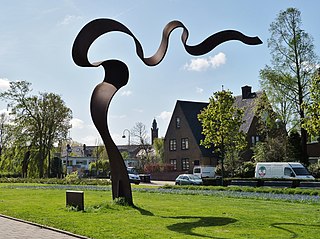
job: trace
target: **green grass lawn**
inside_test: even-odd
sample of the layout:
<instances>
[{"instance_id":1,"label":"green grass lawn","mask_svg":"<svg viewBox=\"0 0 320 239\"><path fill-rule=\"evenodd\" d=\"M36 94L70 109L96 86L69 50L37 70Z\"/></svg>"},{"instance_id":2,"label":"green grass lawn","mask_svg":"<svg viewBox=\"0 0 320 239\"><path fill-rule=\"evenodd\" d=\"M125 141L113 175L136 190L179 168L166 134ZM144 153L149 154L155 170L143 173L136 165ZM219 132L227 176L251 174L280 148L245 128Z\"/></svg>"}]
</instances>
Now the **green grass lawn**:
<instances>
[{"instance_id":1,"label":"green grass lawn","mask_svg":"<svg viewBox=\"0 0 320 239\"><path fill-rule=\"evenodd\" d=\"M85 212L80 212L69 210L65 207L66 190L50 189L15 189L5 188L0 183L0 213L69 231L96 239L115 238L234 238L305 238L320 238L320 204L312 204L294 203L279 201L270 201L254 199L240 199L212 196L166 194L139 192L132 192L136 208L121 206L112 203L110 191L85 191Z\"/></svg>"}]
</instances>

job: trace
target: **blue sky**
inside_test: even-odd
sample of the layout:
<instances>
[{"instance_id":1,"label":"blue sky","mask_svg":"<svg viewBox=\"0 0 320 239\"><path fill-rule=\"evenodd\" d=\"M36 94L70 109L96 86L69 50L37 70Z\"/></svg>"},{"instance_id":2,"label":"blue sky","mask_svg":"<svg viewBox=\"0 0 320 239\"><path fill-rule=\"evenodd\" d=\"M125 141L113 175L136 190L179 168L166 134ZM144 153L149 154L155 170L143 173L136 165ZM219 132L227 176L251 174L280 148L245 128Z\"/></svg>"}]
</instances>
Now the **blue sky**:
<instances>
[{"instance_id":1,"label":"blue sky","mask_svg":"<svg viewBox=\"0 0 320 239\"><path fill-rule=\"evenodd\" d=\"M160 136L164 136L173 110L177 100L207 101L214 91L221 90L222 85L238 96L241 91L241 86L250 85L254 91L260 90L259 81L259 70L271 62L267 41L270 35L268 30L271 23L280 11L290 7L297 7L302 12L303 29L313 36L317 55L320 56L319 12L320 0L270 0L266 1L246 0L204 0L200 1L182 0L166 0L160 1L146 0L124 1L44 0L0 0L0 91L6 90L9 81L25 80L32 83L33 92L51 92L61 95L66 104L73 112L73 127L69 135L77 142L94 145L101 140L92 122L89 109L91 94L95 86L103 80L103 68L81 68L72 63L71 50L74 39L82 27L91 20L98 18L110 18L121 22L133 32L142 44L146 56L152 56L158 48L164 26L172 20L181 20L189 31L188 45L197 44L215 32L228 29L234 29L250 36L258 36L265 44L257 46L248 46L236 41L224 43L206 55L194 57L185 52L180 39L181 29L175 30L171 36L167 55L157 67L146 67L135 54L134 44L131 38L121 33L110 33L99 38L90 48L89 59L95 61L110 59L119 59L128 65L130 73L129 83L116 94L110 106L109 115L109 125L112 136L117 144L126 144L128 140L121 137L125 128L131 130L138 121L145 124L149 133L153 119L157 119ZM0 112L6 112L6 102L0 102Z\"/></svg>"}]
</instances>

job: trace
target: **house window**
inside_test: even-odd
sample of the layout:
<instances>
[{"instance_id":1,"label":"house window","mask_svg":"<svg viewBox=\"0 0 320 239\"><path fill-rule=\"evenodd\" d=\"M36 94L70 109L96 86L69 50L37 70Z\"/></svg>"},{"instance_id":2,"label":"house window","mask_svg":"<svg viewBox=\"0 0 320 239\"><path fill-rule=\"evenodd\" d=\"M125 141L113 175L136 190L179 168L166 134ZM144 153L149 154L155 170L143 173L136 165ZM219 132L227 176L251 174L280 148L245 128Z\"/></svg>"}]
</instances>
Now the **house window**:
<instances>
[{"instance_id":1,"label":"house window","mask_svg":"<svg viewBox=\"0 0 320 239\"><path fill-rule=\"evenodd\" d=\"M257 135L255 136L251 136L251 145L254 146L260 141L260 137Z\"/></svg>"},{"instance_id":2,"label":"house window","mask_svg":"<svg viewBox=\"0 0 320 239\"><path fill-rule=\"evenodd\" d=\"M180 128L180 122L181 124L180 118L181 117L176 117L176 128Z\"/></svg>"},{"instance_id":3,"label":"house window","mask_svg":"<svg viewBox=\"0 0 320 239\"><path fill-rule=\"evenodd\" d=\"M182 170L188 170L189 168L189 159L188 158L184 158L181 160L182 166Z\"/></svg>"},{"instance_id":4,"label":"house window","mask_svg":"<svg viewBox=\"0 0 320 239\"><path fill-rule=\"evenodd\" d=\"M189 147L188 138L182 138L181 141L181 148L182 150L186 150L190 148Z\"/></svg>"},{"instance_id":5,"label":"house window","mask_svg":"<svg viewBox=\"0 0 320 239\"><path fill-rule=\"evenodd\" d=\"M199 166L200 164L200 160L194 160L194 166Z\"/></svg>"},{"instance_id":6,"label":"house window","mask_svg":"<svg viewBox=\"0 0 320 239\"><path fill-rule=\"evenodd\" d=\"M171 165L173 165L173 170L177 170L177 163L176 159L171 159L170 162Z\"/></svg>"},{"instance_id":7,"label":"house window","mask_svg":"<svg viewBox=\"0 0 320 239\"><path fill-rule=\"evenodd\" d=\"M170 139L169 143L170 145L169 146L169 150L172 151L176 151L177 145L176 139Z\"/></svg>"}]
</instances>

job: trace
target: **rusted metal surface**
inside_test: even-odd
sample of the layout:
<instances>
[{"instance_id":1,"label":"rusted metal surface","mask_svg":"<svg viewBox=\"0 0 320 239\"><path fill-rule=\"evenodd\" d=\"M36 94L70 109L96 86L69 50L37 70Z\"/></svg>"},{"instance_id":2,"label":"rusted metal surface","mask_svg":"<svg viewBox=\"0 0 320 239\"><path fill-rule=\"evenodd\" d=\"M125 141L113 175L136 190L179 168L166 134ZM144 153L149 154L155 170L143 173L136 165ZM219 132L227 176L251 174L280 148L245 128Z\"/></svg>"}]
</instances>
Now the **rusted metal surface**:
<instances>
[{"instance_id":1,"label":"rusted metal surface","mask_svg":"<svg viewBox=\"0 0 320 239\"><path fill-rule=\"evenodd\" d=\"M113 199L117 198L124 197L128 204L133 204L131 188L125 164L120 153L112 139L108 129L108 125L107 118L109 105L113 96L119 89L127 84L129 77L129 72L125 63L117 60L108 60L91 63L88 59L88 51L91 45L97 38L106 33L116 31L124 33L130 36L134 41L136 48L136 54L147 66L154 66L160 63L164 57L168 48L169 37L172 31L177 28L182 28L183 30L181 37L182 42L186 51L190 54L196 56L202 55L208 53L218 45L227 41L234 40L240 41L248 45L257 45L263 42L257 37L249 37L235 30L228 30L219 32L212 35L199 44L191 46L187 44L189 33L186 27L179 21L173 21L168 23L164 28L161 43L156 53L150 57L145 57L141 44L131 31L124 25L112 19L97 19L90 22L83 27L75 39L72 50L72 56L74 61L78 66L85 67L94 67L103 66L105 73L104 81L95 87L91 99L91 114L93 121L103 140L109 157L111 170L112 184L112 191Z\"/></svg>"}]
</instances>

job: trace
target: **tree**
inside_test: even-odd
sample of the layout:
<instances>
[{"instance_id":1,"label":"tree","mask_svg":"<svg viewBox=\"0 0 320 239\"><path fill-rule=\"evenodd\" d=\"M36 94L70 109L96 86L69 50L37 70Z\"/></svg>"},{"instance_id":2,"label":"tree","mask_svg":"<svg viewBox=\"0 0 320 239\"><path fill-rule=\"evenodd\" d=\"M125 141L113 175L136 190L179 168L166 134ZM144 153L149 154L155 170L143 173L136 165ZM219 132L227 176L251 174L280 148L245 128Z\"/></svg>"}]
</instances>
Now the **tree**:
<instances>
[{"instance_id":1,"label":"tree","mask_svg":"<svg viewBox=\"0 0 320 239\"><path fill-rule=\"evenodd\" d=\"M102 175L106 175L109 170L110 172L110 167L109 158L106 149L104 145L99 145L101 146L96 146L95 153L93 154L95 154L97 158L96 165L97 175L100 175L100 171L102 171Z\"/></svg>"},{"instance_id":2,"label":"tree","mask_svg":"<svg viewBox=\"0 0 320 239\"><path fill-rule=\"evenodd\" d=\"M279 137L270 137L267 142L263 142L261 141L256 144L253 148L254 157L253 155L253 157L255 162L276 162L291 161L293 160L288 160L287 154L286 145Z\"/></svg>"},{"instance_id":3,"label":"tree","mask_svg":"<svg viewBox=\"0 0 320 239\"><path fill-rule=\"evenodd\" d=\"M12 135L13 144L24 146L29 143L32 148L36 148L37 152L34 160L37 162L38 176L43 178L45 167L45 160L53 146L54 143L66 138L68 130L71 128L70 121L72 117L72 112L65 104L59 95L52 93L39 93L39 95L31 95L31 83L24 81L20 81L16 82L10 82L10 88L6 91L0 94L0 98L7 100L11 108L13 116Z\"/></svg>"},{"instance_id":4,"label":"tree","mask_svg":"<svg viewBox=\"0 0 320 239\"><path fill-rule=\"evenodd\" d=\"M133 136L133 140L134 144L139 145L141 150L142 150L141 157L141 165L143 169L144 167L144 165L150 161L150 153L149 155L150 149L150 140L147 133L146 128L146 126L141 122L137 122L131 131L131 136Z\"/></svg>"},{"instance_id":5,"label":"tree","mask_svg":"<svg viewBox=\"0 0 320 239\"><path fill-rule=\"evenodd\" d=\"M51 165L51 177L54 177L61 178L62 174L63 176L63 171L62 162L60 158L58 157L54 157Z\"/></svg>"},{"instance_id":6,"label":"tree","mask_svg":"<svg viewBox=\"0 0 320 239\"><path fill-rule=\"evenodd\" d=\"M0 162L1 160L1 156L4 150L8 144L9 139L8 128L10 127L8 123L9 123L9 116L5 113L1 113L0 116Z\"/></svg>"},{"instance_id":7,"label":"tree","mask_svg":"<svg viewBox=\"0 0 320 239\"><path fill-rule=\"evenodd\" d=\"M303 126L307 130L310 135L312 135L320 137L320 68L319 68L317 73L312 77L312 82L310 90L310 97L311 101L310 104L306 105L305 106L306 113L307 117L305 119Z\"/></svg>"},{"instance_id":8,"label":"tree","mask_svg":"<svg viewBox=\"0 0 320 239\"><path fill-rule=\"evenodd\" d=\"M287 149L288 145L287 138L287 134L285 126L285 123L281 120L281 116L275 113L268 99L267 95L264 93L257 99L254 110L254 114L257 118L257 132L261 138L260 142L259 142L252 148L254 155L253 157L256 162L265 162L263 161L275 162L288 161L288 151Z\"/></svg>"},{"instance_id":9,"label":"tree","mask_svg":"<svg viewBox=\"0 0 320 239\"><path fill-rule=\"evenodd\" d=\"M222 172L222 178L224 173L224 168L223 163L226 157L226 156L233 155L234 152L240 152L247 146L244 132L240 131L240 127L244 121L242 120L243 114L243 110L238 108L234 105L236 99L232 96L232 92L223 90L214 93L210 100L208 106L203 109L198 116L198 118L202 125L202 134L204 135L204 139L199 143L207 148L212 148L215 153L220 156L221 160ZM233 161L237 159L233 157ZM231 160L231 164L233 163Z\"/></svg>"},{"instance_id":10,"label":"tree","mask_svg":"<svg viewBox=\"0 0 320 239\"><path fill-rule=\"evenodd\" d=\"M155 138L154 141L153 146L155 150L155 153L156 161L160 163L163 163L164 155L164 139L162 138Z\"/></svg>"},{"instance_id":11,"label":"tree","mask_svg":"<svg viewBox=\"0 0 320 239\"><path fill-rule=\"evenodd\" d=\"M269 102L267 95L264 93L259 96L259 97L256 102L254 110L254 115L257 117L258 121L257 131L264 141L268 141L269 136L270 137L275 137L278 133L279 135L279 125L277 124L277 120L279 116L273 109L270 103ZM282 119L281 122L283 123Z\"/></svg>"},{"instance_id":12,"label":"tree","mask_svg":"<svg viewBox=\"0 0 320 239\"><path fill-rule=\"evenodd\" d=\"M283 85L279 85L278 82L282 80L282 76L278 74L274 71L269 69L269 70L263 69L260 73L260 77L263 79L259 81L263 90L264 89L268 96L267 98L268 102L272 105L272 111L276 113L278 118L280 119L289 131L297 126L297 118L294 112L295 107L294 102L290 100L290 93L287 88ZM274 79L271 81L264 79Z\"/></svg>"},{"instance_id":13,"label":"tree","mask_svg":"<svg viewBox=\"0 0 320 239\"><path fill-rule=\"evenodd\" d=\"M295 130L294 130L290 132L288 139L288 157L290 160L291 161L301 161L301 150L298 149L300 149L301 137L299 133Z\"/></svg>"},{"instance_id":14,"label":"tree","mask_svg":"<svg viewBox=\"0 0 320 239\"><path fill-rule=\"evenodd\" d=\"M260 71L262 86L268 95L275 104L282 104L280 100L282 96L286 96L284 99L288 106L287 115L283 118L283 122L291 118L289 115L293 109L293 114L298 123L297 127L300 131L301 135L301 143L302 163L308 164L307 147L307 131L301 126L306 116L303 105L309 102L309 90L311 82L311 76L317 63L317 58L314 51L314 47L312 37L302 29L301 15L299 10L294 8L290 8L280 12L275 21L271 24L269 29L271 36L268 40L268 46L271 52L271 62L272 66L267 66Z\"/></svg>"}]
</instances>

